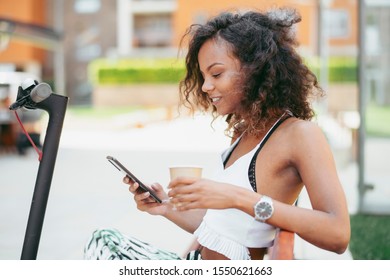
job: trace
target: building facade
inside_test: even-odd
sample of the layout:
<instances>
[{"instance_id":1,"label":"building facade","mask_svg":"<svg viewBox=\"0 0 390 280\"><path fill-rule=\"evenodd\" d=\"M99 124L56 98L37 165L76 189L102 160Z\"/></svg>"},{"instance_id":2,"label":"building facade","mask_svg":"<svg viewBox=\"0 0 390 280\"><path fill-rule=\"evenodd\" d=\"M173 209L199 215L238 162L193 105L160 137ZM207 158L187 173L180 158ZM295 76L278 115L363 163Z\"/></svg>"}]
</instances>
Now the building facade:
<instances>
[{"instance_id":1,"label":"building facade","mask_svg":"<svg viewBox=\"0 0 390 280\"><path fill-rule=\"evenodd\" d=\"M302 14L302 22L296 25L298 39L300 43L299 50L304 56L317 56L321 57L336 56L358 56L358 0L278 0L270 1L248 0L215 1L201 0L16 0L12 1L0 0L0 18L9 18L51 28L61 34L61 45L46 49L39 45L10 38L8 43L6 36L0 35L0 70L6 68L23 71L32 72L46 80L64 81L63 91L70 97L70 104L90 104L92 88L88 78L88 63L98 57L108 57L114 59L125 57L148 57L177 56L180 39L190 24L204 22L209 17L226 10L241 10L256 9L263 10L278 6L288 6L296 8ZM4 24L0 24L0 34L4 34ZM63 66L63 72L59 71L56 78L55 70ZM55 53L63 55L62 61L55 57ZM388 14L390 9L383 9L381 13Z\"/></svg>"}]
</instances>

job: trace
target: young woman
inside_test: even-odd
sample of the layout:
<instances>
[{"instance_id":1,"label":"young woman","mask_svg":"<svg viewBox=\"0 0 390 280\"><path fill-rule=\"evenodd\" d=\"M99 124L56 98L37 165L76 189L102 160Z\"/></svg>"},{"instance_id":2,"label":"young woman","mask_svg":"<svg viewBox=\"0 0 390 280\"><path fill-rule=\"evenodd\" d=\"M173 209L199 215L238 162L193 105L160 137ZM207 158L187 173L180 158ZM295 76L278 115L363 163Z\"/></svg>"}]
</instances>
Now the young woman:
<instances>
[{"instance_id":1,"label":"young woman","mask_svg":"<svg viewBox=\"0 0 390 280\"><path fill-rule=\"evenodd\" d=\"M294 232L305 240L321 248L342 254L348 246L350 235L349 215L343 189L339 180L331 150L321 129L310 120L315 116L309 98L322 92L313 73L307 68L294 48L297 44L291 27L301 19L294 10L283 9L269 12L223 13L204 24L195 24L189 28L185 38L190 37L186 61L187 75L180 84L182 103L189 105L195 110L211 111L214 117L225 116L228 123L227 132L232 136L232 145L223 153L220 168L212 179L180 177L170 182L167 194L159 184L151 185L159 196L173 203L158 204L146 193L137 192L138 185L127 178L123 178L134 196L138 209L154 215L161 215L185 230L195 235L201 247L195 254L190 254L189 259L263 259L267 247L272 246L276 228L282 228ZM102 259L180 259L176 254L164 251L113 230L100 230L95 232L85 250L85 258ZM294 206L303 187L307 190L313 209L305 209ZM171 207L176 204L176 210Z\"/></svg>"}]
</instances>

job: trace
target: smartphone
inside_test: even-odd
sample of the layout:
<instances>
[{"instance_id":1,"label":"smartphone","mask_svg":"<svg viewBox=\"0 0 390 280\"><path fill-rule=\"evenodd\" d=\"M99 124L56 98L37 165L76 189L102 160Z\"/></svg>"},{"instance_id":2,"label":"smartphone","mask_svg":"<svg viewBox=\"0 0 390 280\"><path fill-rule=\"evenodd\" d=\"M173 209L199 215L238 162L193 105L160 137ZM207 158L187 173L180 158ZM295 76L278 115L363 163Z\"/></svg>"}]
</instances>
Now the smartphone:
<instances>
[{"instance_id":1,"label":"smartphone","mask_svg":"<svg viewBox=\"0 0 390 280\"><path fill-rule=\"evenodd\" d=\"M151 196L156 202L161 203L162 203L162 201L151 188L148 187L144 184L126 168L115 158L111 156L106 156L107 160L118 170L124 174L124 175L129 177L130 179L139 184L139 189L144 192L149 192Z\"/></svg>"}]
</instances>

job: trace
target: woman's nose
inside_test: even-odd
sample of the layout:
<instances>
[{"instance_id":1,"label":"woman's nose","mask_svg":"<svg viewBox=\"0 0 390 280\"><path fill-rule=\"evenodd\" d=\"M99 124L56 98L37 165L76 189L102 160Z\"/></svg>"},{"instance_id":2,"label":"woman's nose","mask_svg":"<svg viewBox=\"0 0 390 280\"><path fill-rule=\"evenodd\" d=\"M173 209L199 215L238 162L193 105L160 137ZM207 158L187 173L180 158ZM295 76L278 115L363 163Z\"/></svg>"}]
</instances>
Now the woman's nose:
<instances>
[{"instance_id":1,"label":"woman's nose","mask_svg":"<svg viewBox=\"0 0 390 280\"><path fill-rule=\"evenodd\" d=\"M214 85L208 80L210 79L205 79L202 86L202 91L206 93L208 93L212 90L214 89Z\"/></svg>"}]
</instances>

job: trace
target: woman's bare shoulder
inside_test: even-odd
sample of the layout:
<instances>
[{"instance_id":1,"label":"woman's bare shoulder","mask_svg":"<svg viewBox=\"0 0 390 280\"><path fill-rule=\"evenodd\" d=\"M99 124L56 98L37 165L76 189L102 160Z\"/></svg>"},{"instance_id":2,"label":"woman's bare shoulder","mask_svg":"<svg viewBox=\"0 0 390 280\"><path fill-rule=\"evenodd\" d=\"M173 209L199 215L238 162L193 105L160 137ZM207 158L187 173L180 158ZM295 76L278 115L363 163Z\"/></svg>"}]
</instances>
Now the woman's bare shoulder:
<instances>
[{"instance_id":1,"label":"woman's bare shoulder","mask_svg":"<svg viewBox=\"0 0 390 280\"><path fill-rule=\"evenodd\" d=\"M314 121L304 120L293 118L289 124L286 128L287 132L288 133L290 137L294 137L296 140L301 141L305 139L310 139L313 137L323 137L324 135L322 128L315 122Z\"/></svg>"},{"instance_id":2,"label":"woman's bare shoulder","mask_svg":"<svg viewBox=\"0 0 390 280\"><path fill-rule=\"evenodd\" d=\"M317 153L320 151L329 150L329 144L325 134L320 126L316 123L312 121L303 120L297 119L292 119L286 128L286 131L284 135L284 141L287 141L289 144L291 155L300 155L313 153Z\"/></svg>"}]
</instances>

